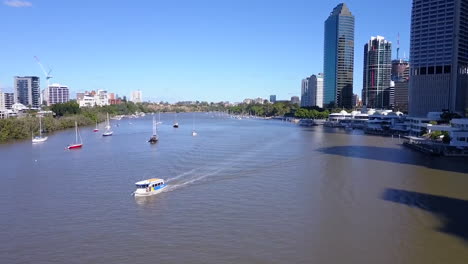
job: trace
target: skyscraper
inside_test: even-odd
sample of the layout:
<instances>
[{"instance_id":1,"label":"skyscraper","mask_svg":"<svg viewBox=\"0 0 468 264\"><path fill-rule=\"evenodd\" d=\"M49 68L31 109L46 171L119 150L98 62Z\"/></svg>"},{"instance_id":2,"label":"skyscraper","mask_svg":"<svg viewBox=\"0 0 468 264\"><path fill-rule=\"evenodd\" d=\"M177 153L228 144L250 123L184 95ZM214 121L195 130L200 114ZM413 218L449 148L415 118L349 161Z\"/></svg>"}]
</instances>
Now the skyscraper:
<instances>
[{"instance_id":1,"label":"skyscraper","mask_svg":"<svg viewBox=\"0 0 468 264\"><path fill-rule=\"evenodd\" d=\"M362 96L363 104L371 108L387 108L391 103L389 102L390 96L384 96L384 92L389 93L390 87L392 63L391 62L391 43L381 36L371 37L370 41L364 45L363 90Z\"/></svg>"},{"instance_id":2,"label":"skyscraper","mask_svg":"<svg viewBox=\"0 0 468 264\"><path fill-rule=\"evenodd\" d=\"M411 22L410 72L409 91L409 115L414 116L426 116L428 112L447 110L465 115L465 111L468 106L468 0L413 0Z\"/></svg>"},{"instance_id":3,"label":"skyscraper","mask_svg":"<svg viewBox=\"0 0 468 264\"><path fill-rule=\"evenodd\" d=\"M325 22L324 53L324 106L335 106L352 108L353 86L354 54L354 31L355 19L346 4L342 3L335 7Z\"/></svg>"},{"instance_id":4,"label":"skyscraper","mask_svg":"<svg viewBox=\"0 0 468 264\"><path fill-rule=\"evenodd\" d=\"M14 80L15 94L15 103L19 103L32 108L39 109L41 104L40 99L40 81L39 77L34 76L30 76L22 77L16 76Z\"/></svg>"},{"instance_id":5,"label":"skyscraper","mask_svg":"<svg viewBox=\"0 0 468 264\"><path fill-rule=\"evenodd\" d=\"M301 107L309 107L314 106L323 107L323 76L320 72L318 75L313 75L309 77L302 80L301 91Z\"/></svg>"},{"instance_id":6,"label":"skyscraper","mask_svg":"<svg viewBox=\"0 0 468 264\"><path fill-rule=\"evenodd\" d=\"M310 102L311 98L309 91L309 76L301 81L301 107L305 107L310 106Z\"/></svg>"},{"instance_id":7,"label":"skyscraper","mask_svg":"<svg viewBox=\"0 0 468 264\"><path fill-rule=\"evenodd\" d=\"M392 80L395 84L394 89L394 109L399 111L406 112L408 111L408 97L409 75L409 62L405 60L401 59L397 59L392 61Z\"/></svg>"}]
</instances>

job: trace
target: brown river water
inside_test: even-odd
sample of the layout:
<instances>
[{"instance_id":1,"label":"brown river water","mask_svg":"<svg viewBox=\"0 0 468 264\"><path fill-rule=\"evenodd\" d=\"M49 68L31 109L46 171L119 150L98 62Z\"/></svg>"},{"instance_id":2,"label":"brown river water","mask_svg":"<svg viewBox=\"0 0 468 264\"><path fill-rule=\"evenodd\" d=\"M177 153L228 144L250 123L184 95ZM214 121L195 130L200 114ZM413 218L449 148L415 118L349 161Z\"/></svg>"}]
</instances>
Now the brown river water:
<instances>
[{"instance_id":1,"label":"brown river water","mask_svg":"<svg viewBox=\"0 0 468 264\"><path fill-rule=\"evenodd\" d=\"M151 118L112 120L114 136L104 138L91 127L80 127L84 148L79 150L63 149L74 140L74 130L68 130L49 135L49 141L35 145L25 141L0 145L0 263L302 263L468 263L468 159L451 159L427 156L402 147L398 139L363 135L361 131L349 131L319 127L305 128L279 121L267 120L236 120L212 114L178 114L180 129L172 128L173 114L161 114L160 141L154 145L147 143L151 133ZM164 192L151 197L141 198L131 196L135 182L153 177L165 178L168 185ZM198 131L198 136L191 137L192 126Z\"/></svg>"}]
</instances>

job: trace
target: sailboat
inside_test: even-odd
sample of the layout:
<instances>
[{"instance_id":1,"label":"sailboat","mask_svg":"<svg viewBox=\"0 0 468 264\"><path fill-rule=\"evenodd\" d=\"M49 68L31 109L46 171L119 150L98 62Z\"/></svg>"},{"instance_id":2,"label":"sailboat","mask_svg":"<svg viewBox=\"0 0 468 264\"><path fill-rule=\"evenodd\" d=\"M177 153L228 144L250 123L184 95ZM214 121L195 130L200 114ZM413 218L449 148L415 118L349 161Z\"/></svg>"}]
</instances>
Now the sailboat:
<instances>
[{"instance_id":1,"label":"sailboat","mask_svg":"<svg viewBox=\"0 0 468 264\"><path fill-rule=\"evenodd\" d=\"M75 132L76 136L75 139L75 143L71 144L66 147L69 149L73 149L82 148L83 144L82 142L81 135L79 135L77 123L75 120ZM78 141L78 136L80 139L80 141Z\"/></svg>"},{"instance_id":2,"label":"sailboat","mask_svg":"<svg viewBox=\"0 0 468 264\"><path fill-rule=\"evenodd\" d=\"M175 115L175 120L173 126L174 128L178 128L179 126L178 122L177 121L177 111Z\"/></svg>"},{"instance_id":3,"label":"sailboat","mask_svg":"<svg viewBox=\"0 0 468 264\"><path fill-rule=\"evenodd\" d=\"M42 134L42 127L41 116L39 116L39 136L33 137L32 139L32 143L39 143L44 142L49 138L47 137L43 137Z\"/></svg>"},{"instance_id":4,"label":"sailboat","mask_svg":"<svg viewBox=\"0 0 468 264\"><path fill-rule=\"evenodd\" d=\"M160 112L158 112L158 120L157 125L162 124L160 116Z\"/></svg>"},{"instance_id":5,"label":"sailboat","mask_svg":"<svg viewBox=\"0 0 468 264\"><path fill-rule=\"evenodd\" d=\"M197 132L195 131L194 124L194 113L193 115L193 119L192 132L192 136L197 136Z\"/></svg>"},{"instance_id":6,"label":"sailboat","mask_svg":"<svg viewBox=\"0 0 468 264\"><path fill-rule=\"evenodd\" d=\"M152 144L158 143L157 142L159 139L159 137L157 133L157 126L158 124L155 119L153 115L153 133L149 140L147 141L150 142Z\"/></svg>"},{"instance_id":7,"label":"sailboat","mask_svg":"<svg viewBox=\"0 0 468 264\"><path fill-rule=\"evenodd\" d=\"M92 131L94 132L98 132L99 131L98 127L98 123L96 119L96 128Z\"/></svg>"},{"instance_id":8,"label":"sailboat","mask_svg":"<svg viewBox=\"0 0 468 264\"><path fill-rule=\"evenodd\" d=\"M113 132L111 129L110 123L109 120L109 115L107 112L107 120L106 131L101 135L106 136L112 136Z\"/></svg>"}]
</instances>

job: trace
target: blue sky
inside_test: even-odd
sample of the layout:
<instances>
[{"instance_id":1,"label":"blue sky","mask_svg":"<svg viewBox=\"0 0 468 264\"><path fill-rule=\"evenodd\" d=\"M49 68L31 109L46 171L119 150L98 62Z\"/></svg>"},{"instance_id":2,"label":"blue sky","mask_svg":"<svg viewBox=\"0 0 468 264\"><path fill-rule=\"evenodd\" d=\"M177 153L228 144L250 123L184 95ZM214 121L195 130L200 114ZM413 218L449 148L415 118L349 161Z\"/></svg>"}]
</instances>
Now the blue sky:
<instances>
[{"instance_id":1,"label":"blue sky","mask_svg":"<svg viewBox=\"0 0 468 264\"><path fill-rule=\"evenodd\" d=\"M0 87L5 91L12 91L14 75L43 75L33 57L38 56L45 65L52 68L53 81L68 85L73 93L86 90L102 89L128 96L132 90L142 89L144 99L158 101L200 100L213 101L240 101L245 98L260 97L266 98L271 94L276 94L278 99L286 99L299 94L301 78L323 71L323 33L324 22L338 1L280 0L135 0L131 1L87 0L74 1L54 0L0 0ZM356 17L355 40L355 63L354 92L360 94L362 87L363 46L371 36L381 35L393 42L396 51L397 34L400 33L401 54L409 54L409 41L411 0L350 0L345 2ZM42 86L46 85L45 80L41 80Z\"/></svg>"}]
</instances>

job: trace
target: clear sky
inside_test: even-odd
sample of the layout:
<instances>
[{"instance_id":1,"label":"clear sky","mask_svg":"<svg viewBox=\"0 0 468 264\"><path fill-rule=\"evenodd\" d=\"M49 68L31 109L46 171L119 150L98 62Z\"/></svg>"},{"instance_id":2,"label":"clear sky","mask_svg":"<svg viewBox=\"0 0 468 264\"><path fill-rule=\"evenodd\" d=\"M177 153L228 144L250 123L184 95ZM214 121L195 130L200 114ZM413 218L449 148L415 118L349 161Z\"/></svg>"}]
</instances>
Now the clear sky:
<instances>
[{"instance_id":1,"label":"clear sky","mask_svg":"<svg viewBox=\"0 0 468 264\"><path fill-rule=\"evenodd\" d=\"M339 1L283 0L143 0L124 1L96 0L67 1L63 0L0 0L0 87L5 91L12 91L14 75L36 75L41 77L42 89L46 84L42 72L33 57L38 56L46 67L52 67L53 81L70 86L73 98L76 92L95 89L102 89L128 96L132 90L142 89L144 100L164 101L195 100L239 102L245 98L260 97L267 98L271 94L276 94L278 99L288 99L293 95L300 95L300 79L323 70L323 47L324 21ZM381 35L393 42L393 49L396 50L397 34L400 33L400 52L409 54L409 44L411 0L349 0L345 2L356 17L355 40L355 63L354 92L360 95L362 87L363 47L371 36Z\"/></svg>"}]
</instances>

